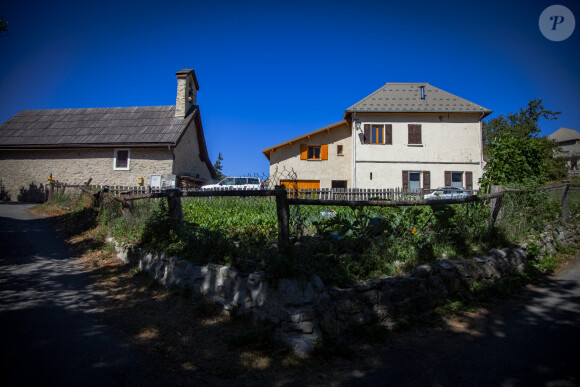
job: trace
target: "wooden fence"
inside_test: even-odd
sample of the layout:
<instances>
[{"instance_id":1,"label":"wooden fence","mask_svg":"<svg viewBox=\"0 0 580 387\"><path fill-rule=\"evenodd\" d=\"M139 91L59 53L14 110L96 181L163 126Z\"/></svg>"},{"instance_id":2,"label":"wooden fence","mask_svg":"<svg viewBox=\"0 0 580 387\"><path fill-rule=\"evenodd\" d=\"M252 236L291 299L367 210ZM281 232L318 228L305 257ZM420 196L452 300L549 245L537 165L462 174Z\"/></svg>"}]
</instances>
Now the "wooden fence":
<instances>
[{"instance_id":1,"label":"wooden fence","mask_svg":"<svg viewBox=\"0 0 580 387\"><path fill-rule=\"evenodd\" d=\"M224 196L239 197L276 197L276 202L278 225L278 245L281 250L289 245L290 229L290 205L309 205L362 207L366 206L385 207L426 206L483 202L490 204L491 222L495 222L501 211L501 198L508 192L525 192L525 190L506 189L501 186L492 186L491 193L480 195L471 195L463 198L455 199L426 200L422 198L422 192L409 193L396 190L351 189L347 190L303 190L296 192L283 189L267 190L235 190L231 189L215 190L185 190L177 189L151 190L147 191L147 187L117 187L81 185L68 185L56 182L50 182L49 191L51 195L60 190L64 193L66 188L78 188L93 195L99 201L105 197L122 203L124 208L131 210L134 200L161 198L167 198L171 223L178 226L182 221L181 197L220 197ZM570 189L580 189L580 185L571 184L567 180L561 184L542 188L538 190L561 190L562 218L567 220L569 216L568 202Z\"/></svg>"},{"instance_id":2,"label":"wooden fence","mask_svg":"<svg viewBox=\"0 0 580 387\"><path fill-rule=\"evenodd\" d=\"M413 191L405 191L400 188L388 189L339 188L323 188L321 189L302 189L298 190L290 189L285 189L289 198L332 200L365 201L378 200L397 201L422 200L425 194L435 191L437 189L427 190L422 189ZM123 196L127 195L157 193L168 190L164 188L152 188L149 186L120 186L90 185L84 184L82 187L96 191L104 191L116 196ZM188 187L190 188L179 188L183 192L205 192L228 191L239 191L239 188L226 187L209 190L202 190L198 188ZM61 194L68 188L80 188L82 185L70 185L54 181L51 190ZM474 196L479 191L465 191Z\"/></svg>"}]
</instances>

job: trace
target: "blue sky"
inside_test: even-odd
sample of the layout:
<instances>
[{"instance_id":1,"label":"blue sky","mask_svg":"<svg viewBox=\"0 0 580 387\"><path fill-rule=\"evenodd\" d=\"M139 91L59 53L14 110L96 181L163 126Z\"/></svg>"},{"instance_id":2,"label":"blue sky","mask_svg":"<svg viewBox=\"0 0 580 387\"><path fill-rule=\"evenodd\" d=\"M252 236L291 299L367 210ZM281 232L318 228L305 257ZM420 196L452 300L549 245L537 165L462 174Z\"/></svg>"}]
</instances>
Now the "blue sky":
<instances>
[{"instance_id":1,"label":"blue sky","mask_svg":"<svg viewBox=\"0 0 580 387\"><path fill-rule=\"evenodd\" d=\"M260 151L265 148L341 120L345 109L388 82L425 82L493 110L494 115L516 111L534 97L543 98L546 108L562 111L559 120L542 122L543 134L549 134L563 126L580 129L580 1L365 1L175 1L42 1L2 0L0 15L8 23L9 33L0 37L0 123L24 109L171 105L175 103L176 87L175 71L194 67L200 86L198 97L209 155L213 163L220 151L223 155L224 172L229 175L266 174L269 163ZM539 30L538 19L542 11L552 4L566 5L577 18L576 30L566 41L556 42L546 39Z\"/></svg>"}]
</instances>

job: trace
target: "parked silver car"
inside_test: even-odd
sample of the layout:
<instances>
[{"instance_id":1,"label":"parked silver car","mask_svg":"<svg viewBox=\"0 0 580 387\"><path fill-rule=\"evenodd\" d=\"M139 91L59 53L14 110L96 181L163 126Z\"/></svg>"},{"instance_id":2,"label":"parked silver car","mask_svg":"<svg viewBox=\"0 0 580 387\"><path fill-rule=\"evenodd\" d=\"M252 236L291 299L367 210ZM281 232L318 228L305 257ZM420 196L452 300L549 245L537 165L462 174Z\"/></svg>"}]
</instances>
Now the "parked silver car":
<instances>
[{"instance_id":1,"label":"parked silver car","mask_svg":"<svg viewBox=\"0 0 580 387\"><path fill-rule=\"evenodd\" d=\"M434 191L424 196L424 200L434 200L451 199L455 199L466 198L469 194L464 187L452 187L439 187Z\"/></svg>"},{"instance_id":2,"label":"parked silver car","mask_svg":"<svg viewBox=\"0 0 580 387\"><path fill-rule=\"evenodd\" d=\"M202 186L202 190L209 190L232 189L243 189L258 190L264 188L264 184L260 178L250 177L228 177L215 184L213 184Z\"/></svg>"}]
</instances>

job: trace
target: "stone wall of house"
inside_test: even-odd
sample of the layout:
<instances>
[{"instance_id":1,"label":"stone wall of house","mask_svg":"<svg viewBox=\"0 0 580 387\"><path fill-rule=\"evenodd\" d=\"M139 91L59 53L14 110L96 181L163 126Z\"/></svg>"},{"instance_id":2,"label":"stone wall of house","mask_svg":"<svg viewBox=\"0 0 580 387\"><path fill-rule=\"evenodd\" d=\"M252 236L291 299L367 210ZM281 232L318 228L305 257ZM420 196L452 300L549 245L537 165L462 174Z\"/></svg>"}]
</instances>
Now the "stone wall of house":
<instances>
[{"instance_id":1,"label":"stone wall of house","mask_svg":"<svg viewBox=\"0 0 580 387\"><path fill-rule=\"evenodd\" d=\"M200 149L198 141L195 120L189 126L180 140L174 151L175 157L174 170L174 174L181 175L189 174L202 179L211 180L211 174L205 162L202 161L200 157Z\"/></svg>"},{"instance_id":2,"label":"stone wall of house","mask_svg":"<svg viewBox=\"0 0 580 387\"><path fill-rule=\"evenodd\" d=\"M305 354L313 348L314 341L324 333L336 335L349 328L377 322L391 324L404 316L425 314L444 302L449 297L470 286L475 282L491 282L520 273L524 270L528 256L524 248L507 248L500 250L491 250L488 255L462 260L440 260L433 264L420 266L405 275L365 281L348 288L327 288L316 275L307 280L288 279L268 280L264 273L242 273L230 267L212 264L197 266L188 261L162 254L146 254L131 250L130 246L116 245L118 257L128 263L136 264L165 286L187 287L232 311L251 316L257 321L275 325L280 338L299 354ZM579 242L579 230L575 227L552 230L545 238L551 238L553 234L560 245ZM541 245L548 249L556 242L552 241Z\"/></svg>"},{"instance_id":3,"label":"stone wall of house","mask_svg":"<svg viewBox=\"0 0 580 387\"><path fill-rule=\"evenodd\" d=\"M78 149L48 150L5 150L0 153L0 178L10 193L12 200L16 200L21 187L28 188L32 182L37 185L45 185L50 174L57 180L69 184L81 184L92 178L92 184L101 185L107 185L138 186L138 177L143 177L147 186L150 174L171 174L173 170L173 156L172 151L166 148L136 148L130 150L130 170L114 170L114 148L103 149L81 148Z\"/></svg>"}]
</instances>

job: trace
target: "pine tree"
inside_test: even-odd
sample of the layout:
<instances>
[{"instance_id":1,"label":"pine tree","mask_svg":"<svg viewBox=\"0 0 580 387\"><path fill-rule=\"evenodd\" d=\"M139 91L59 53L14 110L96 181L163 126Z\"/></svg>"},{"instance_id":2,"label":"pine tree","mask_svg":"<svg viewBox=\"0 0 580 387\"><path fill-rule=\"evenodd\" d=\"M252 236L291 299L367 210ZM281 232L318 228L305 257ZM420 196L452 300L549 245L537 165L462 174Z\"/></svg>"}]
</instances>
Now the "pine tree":
<instances>
[{"instance_id":1,"label":"pine tree","mask_svg":"<svg viewBox=\"0 0 580 387\"><path fill-rule=\"evenodd\" d=\"M221 153L222 152L220 152L216 161L213 166L217 174L219 180L221 180L227 176L222 173L223 168L222 161L223 161L223 157Z\"/></svg>"}]
</instances>

